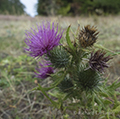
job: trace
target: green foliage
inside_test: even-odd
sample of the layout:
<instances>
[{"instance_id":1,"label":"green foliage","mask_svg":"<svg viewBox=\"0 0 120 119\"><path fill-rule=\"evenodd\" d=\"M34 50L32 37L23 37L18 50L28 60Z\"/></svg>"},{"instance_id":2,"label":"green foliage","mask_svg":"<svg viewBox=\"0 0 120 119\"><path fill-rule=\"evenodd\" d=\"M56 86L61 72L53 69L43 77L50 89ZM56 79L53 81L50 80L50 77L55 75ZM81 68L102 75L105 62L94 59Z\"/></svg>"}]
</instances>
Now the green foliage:
<instances>
[{"instance_id":1,"label":"green foliage","mask_svg":"<svg viewBox=\"0 0 120 119\"><path fill-rule=\"evenodd\" d=\"M0 14L9 14L20 15L25 13L24 8L25 10L25 6L19 1L21 0L0 0Z\"/></svg>"},{"instance_id":2,"label":"green foliage","mask_svg":"<svg viewBox=\"0 0 120 119\"><path fill-rule=\"evenodd\" d=\"M25 77L27 81L28 80L29 80L33 81L35 76L34 73L31 73L31 75L28 75L30 71L34 72L34 70L35 66L34 68L35 61L34 61L29 57L26 56L26 55L22 55L16 58L12 58L14 57L9 56L1 60L0 65L1 63L1 69L0 67L1 72L0 79L0 87L6 87L10 86L11 81L12 83L16 83L16 85L19 81L24 79ZM30 65L31 65L31 67L27 66ZM31 78L32 76L32 80Z\"/></svg>"},{"instance_id":3,"label":"green foliage","mask_svg":"<svg viewBox=\"0 0 120 119\"><path fill-rule=\"evenodd\" d=\"M37 9L38 14L41 15L60 15L58 14L65 15L74 15L89 14L96 13L100 15L101 14L106 13L104 14L108 13L112 13L115 14L120 12L120 0L114 0L116 1L110 0L52 0L54 1L50 0L38 0ZM54 11L53 13L51 12Z\"/></svg>"},{"instance_id":4,"label":"green foliage","mask_svg":"<svg viewBox=\"0 0 120 119\"><path fill-rule=\"evenodd\" d=\"M70 25L67 29L66 34L66 40L68 45L71 50L74 50L74 47L72 43L69 35L70 27Z\"/></svg>"},{"instance_id":5,"label":"green foliage","mask_svg":"<svg viewBox=\"0 0 120 119\"><path fill-rule=\"evenodd\" d=\"M120 11L120 0L114 0L116 1L110 0L94 0L95 2L94 1L95 5L94 7L98 9L102 9L105 13L119 13Z\"/></svg>"},{"instance_id":6,"label":"green foliage","mask_svg":"<svg viewBox=\"0 0 120 119\"><path fill-rule=\"evenodd\" d=\"M57 14L62 14L64 16L68 15L68 13L70 10L70 4L66 5L68 6L62 7L58 10Z\"/></svg>"},{"instance_id":7,"label":"green foliage","mask_svg":"<svg viewBox=\"0 0 120 119\"><path fill-rule=\"evenodd\" d=\"M45 10L48 5L48 0L38 0L37 8L37 12L40 16L40 14L43 15L47 15L47 14L46 10Z\"/></svg>"},{"instance_id":8,"label":"green foliage","mask_svg":"<svg viewBox=\"0 0 120 119\"><path fill-rule=\"evenodd\" d=\"M118 105L113 111L112 109L113 112L118 114L119 112L120 114L120 105Z\"/></svg>"},{"instance_id":9,"label":"green foliage","mask_svg":"<svg viewBox=\"0 0 120 119\"><path fill-rule=\"evenodd\" d=\"M79 42L76 41L80 39L76 39L75 40L75 42L71 42L71 40L69 34L70 30L70 26L69 26L66 32L66 39L67 45L63 46L63 45L52 50L47 54L48 58L56 69L55 73L51 75L52 84L47 89L45 86L45 88L40 85L37 85L39 86L33 89L36 90L40 90L47 98L51 103L53 107L59 109L63 115L67 115L67 110L75 111L77 113L81 112L82 118L109 118L116 118L117 114L119 114L119 108L120 102L116 99L118 98L116 97L120 95L120 93L116 91L120 86L120 82L118 82L118 80L115 81L110 85L107 84L108 79L104 79L102 73L93 69L90 68L89 61L90 55L93 51L91 47L84 48L80 47ZM98 59L93 62L95 66L103 69L106 64L105 64L104 60L100 59L100 58L104 56L104 54L99 54L99 53L90 57L94 57L94 58L98 57ZM97 48L107 51L109 55L116 55L120 53L114 53L110 52L107 48L101 47L97 44ZM51 100L53 99L48 96L50 95L56 99L57 100ZM101 60L102 60L101 64L97 63ZM50 91L47 95L46 91ZM77 37L74 33L75 38Z\"/></svg>"}]
</instances>

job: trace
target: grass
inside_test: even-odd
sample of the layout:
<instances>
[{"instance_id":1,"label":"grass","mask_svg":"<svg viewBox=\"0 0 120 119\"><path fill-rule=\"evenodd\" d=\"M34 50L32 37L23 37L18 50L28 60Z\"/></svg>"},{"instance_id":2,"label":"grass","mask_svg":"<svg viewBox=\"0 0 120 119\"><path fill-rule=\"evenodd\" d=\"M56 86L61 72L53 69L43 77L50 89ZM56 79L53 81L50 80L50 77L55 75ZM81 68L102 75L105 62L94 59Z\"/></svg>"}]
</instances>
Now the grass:
<instances>
[{"instance_id":1,"label":"grass","mask_svg":"<svg viewBox=\"0 0 120 119\"><path fill-rule=\"evenodd\" d=\"M40 93L42 92L34 92L36 91L31 92L31 89L37 86L37 83L41 83L42 86L46 86L50 83L49 79L43 80L36 79L34 73L36 65L37 62L33 59L25 54L23 47L25 47L24 38L25 40L25 30L29 30L31 27L36 25L36 21L38 23L42 21L43 17L39 17L31 21L29 19L25 20L18 21L12 20L1 20L0 23L0 30L1 28L0 35L0 119L51 119L55 116L55 119L62 119L60 112L58 110L54 110L51 108L47 106L50 102ZM89 24L97 26L98 30L99 31L100 31L99 37L97 43L102 45L114 51L120 51L120 26L119 28L120 20L120 16L114 16L102 17L93 16L89 17L77 17L73 18L67 17L62 18L58 17L48 18L43 18L45 19L59 22L60 26L65 29L71 24L72 31L76 32L78 24L82 27L85 25ZM107 71L106 77L108 74L109 76L110 83L117 78L119 78L120 74L119 69L120 71L120 57L116 56L110 63L110 67ZM74 119L74 115L72 115L71 118ZM64 34L63 39L66 38ZM71 37L73 38L73 36L71 33Z\"/></svg>"}]
</instances>

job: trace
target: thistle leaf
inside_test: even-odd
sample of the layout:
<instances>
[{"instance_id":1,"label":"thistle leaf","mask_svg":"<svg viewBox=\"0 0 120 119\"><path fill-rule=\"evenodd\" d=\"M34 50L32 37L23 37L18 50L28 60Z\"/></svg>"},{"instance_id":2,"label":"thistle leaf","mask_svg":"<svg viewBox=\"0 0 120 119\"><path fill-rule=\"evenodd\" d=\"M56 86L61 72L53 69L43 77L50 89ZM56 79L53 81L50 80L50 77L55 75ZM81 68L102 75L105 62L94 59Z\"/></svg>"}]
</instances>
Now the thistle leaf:
<instances>
[{"instance_id":1,"label":"thistle leaf","mask_svg":"<svg viewBox=\"0 0 120 119\"><path fill-rule=\"evenodd\" d=\"M38 87L39 89L47 98L56 108L57 104L57 103L50 98L46 93L44 89L45 88L40 87L42 86L38 84Z\"/></svg>"},{"instance_id":2,"label":"thistle leaf","mask_svg":"<svg viewBox=\"0 0 120 119\"><path fill-rule=\"evenodd\" d=\"M104 105L108 106L106 105L113 104L113 102L109 100L105 99L107 100L104 100L103 104L104 102Z\"/></svg>"},{"instance_id":3,"label":"thistle leaf","mask_svg":"<svg viewBox=\"0 0 120 119\"><path fill-rule=\"evenodd\" d=\"M116 82L118 81L118 79L116 80L112 83L113 84L108 87L110 91L111 90L115 90L120 87L120 82Z\"/></svg>"},{"instance_id":4,"label":"thistle leaf","mask_svg":"<svg viewBox=\"0 0 120 119\"><path fill-rule=\"evenodd\" d=\"M108 55L113 55L111 56L120 55L120 52L115 52L104 47L104 46L97 44L93 45L98 48L102 49L108 52Z\"/></svg>"},{"instance_id":5,"label":"thistle leaf","mask_svg":"<svg viewBox=\"0 0 120 119\"><path fill-rule=\"evenodd\" d=\"M74 50L74 47L70 39L69 32L71 26L70 25L67 29L66 33L66 37L67 43L71 50Z\"/></svg>"},{"instance_id":6,"label":"thistle leaf","mask_svg":"<svg viewBox=\"0 0 120 119\"><path fill-rule=\"evenodd\" d=\"M120 113L120 105L118 106L113 110L111 110L115 113Z\"/></svg>"}]
</instances>

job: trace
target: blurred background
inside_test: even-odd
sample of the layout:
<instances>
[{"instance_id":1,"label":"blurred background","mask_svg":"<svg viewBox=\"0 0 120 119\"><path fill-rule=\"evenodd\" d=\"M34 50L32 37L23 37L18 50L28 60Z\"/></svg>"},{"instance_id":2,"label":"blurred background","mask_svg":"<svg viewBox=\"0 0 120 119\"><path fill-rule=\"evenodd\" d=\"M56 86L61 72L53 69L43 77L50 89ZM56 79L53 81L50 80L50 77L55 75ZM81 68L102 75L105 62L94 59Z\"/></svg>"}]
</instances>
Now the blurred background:
<instances>
[{"instance_id":1,"label":"blurred background","mask_svg":"<svg viewBox=\"0 0 120 119\"><path fill-rule=\"evenodd\" d=\"M102 15L113 14L119 14L120 12L120 0L0 0L0 14L11 15L28 15L32 16L39 15L48 16L52 15L53 16L57 15L70 16L78 16L83 14L87 15L92 14Z\"/></svg>"},{"instance_id":2,"label":"blurred background","mask_svg":"<svg viewBox=\"0 0 120 119\"><path fill-rule=\"evenodd\" d=\"M120 0L0 0L0 119L53 119L53 116L57 118L54 119L63 119L59 112L48 106L50 103L41 92L30 91L40 83L43 87L47 87L51 81L48 79L42 80L36 78L34 73L37 65L37 61L30 57L24 52L24 48L27 45L24 43L25 37L25 31L30 30L32 26L36 27L36 23L42 24L42 20L48 20L54 21L59 23L59 27L66 30L71 23L71 29L70 36L73 41L74 39L72 32L77 33L76 32L79 24L81 29L86 25L90 24L92 26L96 26L99 32L98 38L96 43L101 45L107 48L112 52L120 52ZM109 78L109 84L112 84L113 81L117 79L120 81L120 56L115 56L109 63L109 69L105 72L104 76ZM71 119L77 119L74 114L70 112ZM62 37L63 41L65 41L65 31Z\"/></svg>"}]
</instances>

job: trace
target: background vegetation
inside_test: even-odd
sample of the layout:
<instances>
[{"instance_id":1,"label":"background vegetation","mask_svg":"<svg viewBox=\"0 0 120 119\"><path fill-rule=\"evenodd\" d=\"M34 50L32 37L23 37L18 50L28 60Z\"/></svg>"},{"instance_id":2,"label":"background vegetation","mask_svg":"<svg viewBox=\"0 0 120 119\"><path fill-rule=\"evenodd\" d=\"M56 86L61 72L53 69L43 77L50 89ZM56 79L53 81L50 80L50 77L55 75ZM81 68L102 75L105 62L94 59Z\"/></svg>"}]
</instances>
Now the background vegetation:
<instances>
[{"instance_id":1,"label":"background vegetation","mask_svg":"<svg viewBox=\"0 0 120 119\"><path fill-rule=\"evenodd\" d=\"M106 14L110 14L108 13L116 14L120 12L120 0L114 0L116 1L110 0L38 0L37 9L38 16L39 15L62 15L66 16L64 15L71 16L69 15L75 16L73 15L89 14L99 14L97 15Z\"/></svg>"},{"instance_id":2,"label":"background vegetation","mask_svg":"<svg viewBox=\"0 0 120 119\"><path fill-rule=\"evenodd\" d=\"M21 0L0 0L0 14L7 14L16 15L20 15L25 13L24 8L26 7L19 1Z\"/></svg>"},{"instance_id":3,"label":"background vegetation","mask_svg":"<svg viewBox=\"0 0 120 119\"><path fill-rule=\"evenodd\" d=\"M105 15L108 14L116 14L120 13L120 0L38 0L38 2L35 6L36 12L37 10L38 15L46 15L44 16L53 15L51 16L55 15L72 16L74 16L84 14L88 15L89 14ZM0 0L0 14L9 14L18 15L25 14L24 8L26 7L19 1L21 0Z\"/></svg>"}]
</instances>

